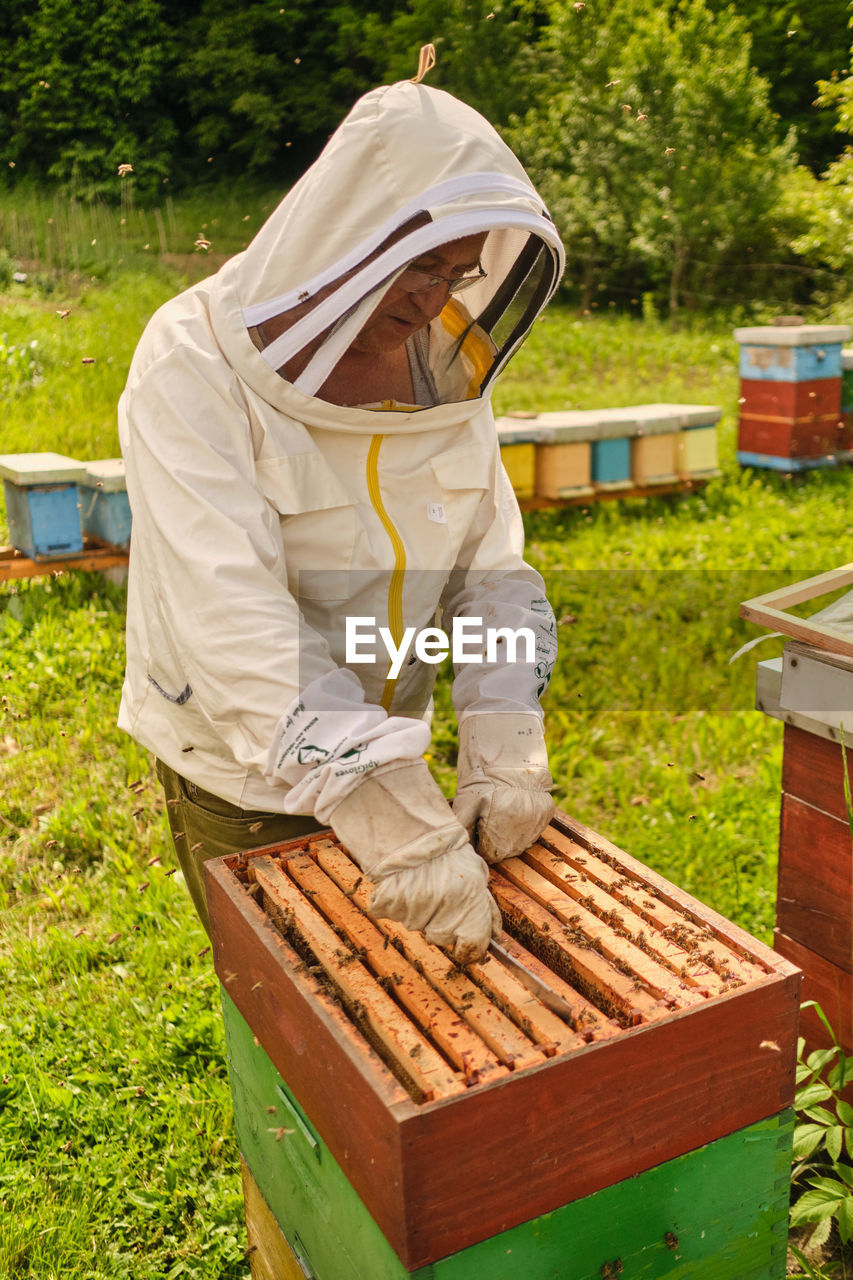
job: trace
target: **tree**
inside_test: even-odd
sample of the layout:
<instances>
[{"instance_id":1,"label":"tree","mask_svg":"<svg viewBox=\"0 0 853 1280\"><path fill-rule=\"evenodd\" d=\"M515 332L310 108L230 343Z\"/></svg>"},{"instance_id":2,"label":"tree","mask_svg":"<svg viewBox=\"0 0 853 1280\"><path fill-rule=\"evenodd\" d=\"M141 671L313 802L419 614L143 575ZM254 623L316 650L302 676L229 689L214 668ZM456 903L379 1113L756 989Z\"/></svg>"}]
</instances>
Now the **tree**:
<instances>
[{"instance_id":1,"label":"tree","mask_svg":"<svg viewBox=\"0 0 853 1280\"><path fill-rule=\"evenodd\" d=\"M714 15L702 0L684 0L668 11L647 0L592 0L578 9L557 9L547 38L561 72L553 71L546 101L517 123L512 136L552 199L554 216L569 241L575 276L581 276L588 301L596 274L600 283L614 283L613 265L633 273L633 292L643 283L665 284L671 313L715 278L723 267L746 261L758 245L767 246L782 179L794 166L792 142L777 143L765 82L751 69L749 36L733 8Z\"/></svg>"},{"instance_id":2,"label":"tree","mask_svg":"<svg viewBox=\"0 0 853 1280\"><path fill-rule=\"evenodd\" d=\"M831 113L820 110L817 102L819 81L827 81L843 73L849 58L849 0L742 0L736 8L752 36L752 64L767 81L770 107L778 116L777 137L782 140L792 126L796 129L798 155L816 173L838 157L846 139L839 138L835 120ZM729 0L708 0L710 8L721 11Z\"/></svg>"},{"instance_id":3,"label":"tree","mask_svg":"<svg viewBox=\"0 0 853 1280\"><path fill-rule=\"evenodd\" d=\"M795 248L807 261L847 275L853 268L853 149L848 141L841 156L829 166L819 180L799 184L791 194L791 202L797 205L808 226L794 242ZM819 83L819 104L826 108L834 109L833 118L837 132L849 139L853 132L853 75L849 74Z\"/></svg>"},{"instance_id":4,"label":"tree","mask_svg":"<svg viewBox=\"0 0 853 1280\"><path fill-rule=\"evenodd\" d=\"M362 13L356 6L331 0L289 0L283 8L278 0L203 0L196 18L185 28L183 43L187 51L178 66L190 120L186 148L191 163L212 153L215 173L296 171L311 159L355 99L375 83L375 58L361 32L383 18L382 11Z\"/></svg>"},{"instance_id":5,"label":"tree","mask_svg":"<svg viewBox=\"0 0 853 1280\"><path fill-rule=\"evenodd\" d=\"M416 72L418 48L427 43L434 43L438 60L427 83L447 90L475 108L497 127L508 121L511 113L525 111L531 102L532 81L536 71L539 40L548 18L545 0L499 0L495 4L484 0L410 0L405 12L397 12L390 22L376 22L365 36L377 51L381 78L390 81L409 78Z\"/></svg>"},{"instance_id":6,"label":"tree","mask_svg":"<svg viewBox=\"0 0 853 1280\"><path fill-rule=\"evenodd\" d=\"M177 131L162 96L174 50L174 40L160 0L20 0L6 8L0 30L0 120L6 141L6 166L70 183L80 192L88 187L114 185L118 164L132 162L139 186L151 186L167 174Z\"/></svg>"}]
</instances>

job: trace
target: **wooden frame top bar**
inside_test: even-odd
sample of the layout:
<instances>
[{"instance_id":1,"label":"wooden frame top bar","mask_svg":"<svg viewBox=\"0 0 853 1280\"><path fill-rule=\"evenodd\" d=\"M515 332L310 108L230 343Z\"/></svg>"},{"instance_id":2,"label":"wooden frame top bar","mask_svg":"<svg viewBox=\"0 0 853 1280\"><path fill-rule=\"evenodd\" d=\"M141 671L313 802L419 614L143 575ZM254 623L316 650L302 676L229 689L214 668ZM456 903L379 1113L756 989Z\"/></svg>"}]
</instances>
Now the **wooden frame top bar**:
<instances>
[{"instance_id":1,"label":"wooden frame top bar","mask_svg":"<svg viewBox=\"0 0 853 1280\"><path fill-rule=\"evenodd\" d=\"M848 564L742 602L740 609L741 616L759 625L766 626L821 649L853 658L853 637L825 624L797 617L786 611L792 607L842 588L853 586L853 564Z\"/></svg>"}]
</instances>

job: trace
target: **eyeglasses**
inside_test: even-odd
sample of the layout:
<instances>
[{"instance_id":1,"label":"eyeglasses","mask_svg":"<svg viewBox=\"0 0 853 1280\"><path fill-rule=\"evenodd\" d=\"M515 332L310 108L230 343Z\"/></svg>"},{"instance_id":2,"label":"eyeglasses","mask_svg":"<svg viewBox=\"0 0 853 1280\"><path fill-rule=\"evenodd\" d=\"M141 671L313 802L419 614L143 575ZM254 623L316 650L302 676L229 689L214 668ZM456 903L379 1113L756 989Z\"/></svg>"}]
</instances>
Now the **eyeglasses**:
<instances>
[{"instance_id":1,"label":"eyeglasses","mask_svg":"<svg viewBox=\"0 0 853 1280\"><path fill-rule=\"evenodd\" d=\"M444 284L447 288L449 294L454 294L469 288L488 275L479 265L477 273L453 278L427 272L410 267L403 271L397 279L396 284L408 293L418 293L430 291L440 284Z\"/></svg>"}]
</instances>

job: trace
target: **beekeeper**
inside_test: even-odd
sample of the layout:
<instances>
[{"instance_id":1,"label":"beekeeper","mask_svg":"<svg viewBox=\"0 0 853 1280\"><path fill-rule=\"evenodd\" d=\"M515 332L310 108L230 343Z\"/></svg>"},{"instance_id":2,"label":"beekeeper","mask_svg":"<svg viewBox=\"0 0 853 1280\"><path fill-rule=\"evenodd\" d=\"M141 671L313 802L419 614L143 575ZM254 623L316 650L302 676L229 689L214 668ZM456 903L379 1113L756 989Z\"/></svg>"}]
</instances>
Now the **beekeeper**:
<instances>
[{"instance_id":1,"label":"beekeeper","mask_svg":"<svg viewBox=\"0 0 853 1280\"><path fill-rule=\"evenodd\" d=\"M541 577L524 563L521 515L502 467L489 400L493 382L556 288L564 257L556 230L519 162L483 117L442 91L407 81L366 94L242 254L158 310L139 343L119 407L120 434L133 517L127 628L127 667L119 724L156 755L177 853L196 908L207 926L203 860L330 825L376 886L372 912L420 930L463 962L481 956L501 920L488 889L488 863L521 851L539 835L553 810L539 698L555 661L555 626ZM435 666L429 643L467 618L465 661L454 663L453 702L459 726L458 787L451 811L424 761ZM499 629L534 634L535 651L509 643ZM478 619L498 637L492 647L469 640ZM403 639L423 633L427 640L404 652Z\"/></svg>"}]
</instances>

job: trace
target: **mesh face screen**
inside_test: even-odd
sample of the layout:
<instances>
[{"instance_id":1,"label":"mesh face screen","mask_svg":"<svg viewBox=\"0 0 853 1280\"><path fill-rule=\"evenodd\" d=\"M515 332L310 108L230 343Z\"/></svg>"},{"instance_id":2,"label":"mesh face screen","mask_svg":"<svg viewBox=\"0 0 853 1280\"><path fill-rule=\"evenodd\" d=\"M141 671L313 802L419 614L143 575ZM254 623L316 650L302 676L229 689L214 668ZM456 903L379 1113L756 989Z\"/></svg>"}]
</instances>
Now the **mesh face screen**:
<instances>
[{"instance_id":1,"label":"mesh face screen","mask_svg":"<svg viewBox=\"0 0 853 1280\"><path fill-rule=\"evenodd\" d=\"M405 346L413 372L422 372L425 360L434 403L449 403L478 397L526 333L549 294L555 271L552 255L538 238L518 229L489 231L478 260L486 275L473 286L454 295L436 290L411 296L396 283L397 271L378 287L372 282L373 310L366 308L359 336L378 333L384 345L379 350L380 357ZM415 229L411 221L365 260L313 295L250 330L256 347L263 351L294 327L335 296L395 240ZM365 293L354 304L344 307L321 331L287 355L277 371L289 381L295 381L365 300ZM319 398L342 404L361 404L364 400L340 398L352 349L350 345L316 393ZM380 376L367 399L372 403L400 397L390 385L385 391ZM451 247L461 241L451 241L434 252L452 258ZM423 388L425 379L415 376L413 387ZM428 253L422 260L427 263L433 260ZM435 313L436 299L443 309ZM402 315L410 327L396 317Z\"/></svg>"}]
</instances>

